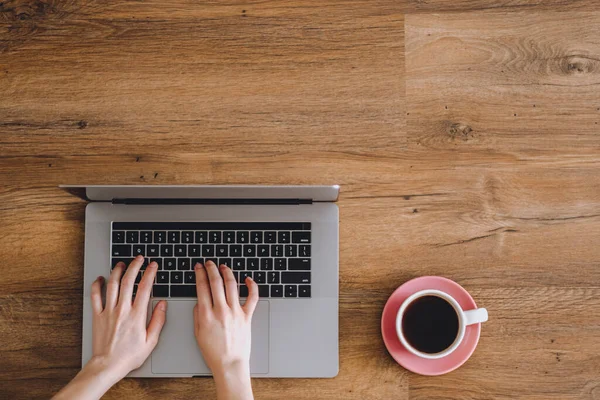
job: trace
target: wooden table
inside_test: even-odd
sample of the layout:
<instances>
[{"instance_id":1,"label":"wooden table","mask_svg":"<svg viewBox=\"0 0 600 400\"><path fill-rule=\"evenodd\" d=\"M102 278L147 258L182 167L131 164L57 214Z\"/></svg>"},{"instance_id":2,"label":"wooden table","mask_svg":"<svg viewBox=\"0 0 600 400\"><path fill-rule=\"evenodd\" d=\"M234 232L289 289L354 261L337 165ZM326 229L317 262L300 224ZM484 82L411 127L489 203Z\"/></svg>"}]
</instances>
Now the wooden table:
<instances>
[{"instance_id":1,"label":"wooden table","mask_svg":"<svg viewBox=\"0 0 600 400\"><path fill-rule=\"evenodd\" d=\"M59 184L340 184L340 374L333 380L254 380L256 399L600 399L600 6L592 0L434 0L252 1L248 2L40 0L2 0L0 7L0 250L0 398L48 398L80 369L84 203L56 189ZM384 301L401 283L420 275L443 275L461 283L490 314L476 352L461 369L433 379L411 374L391 360L381 340L379 324ZM105 395L110 399L214 398L214 387L211 379L126 379Z\"/></svg>"}]
</instances>

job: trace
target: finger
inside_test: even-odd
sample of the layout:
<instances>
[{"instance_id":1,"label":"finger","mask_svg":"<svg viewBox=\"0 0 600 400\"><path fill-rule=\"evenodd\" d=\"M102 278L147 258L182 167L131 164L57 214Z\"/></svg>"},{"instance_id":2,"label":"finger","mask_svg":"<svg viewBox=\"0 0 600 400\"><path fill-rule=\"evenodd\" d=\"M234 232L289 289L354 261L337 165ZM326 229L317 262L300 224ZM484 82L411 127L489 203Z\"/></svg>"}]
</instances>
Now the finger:
<instances>
[{"instance_id":1,"label":"finger","mask_svg":"<svg viewBox=\"0 0 600 400\"><path fill-rule=\"evenodd\" d=\"M104 278L100 275L93 283L91 287L91 303L92 309L95 314L100 314L103 310L102 299L101 294L102 286L104 282Z\"/></svg>"},{"instance_id":2,"label":"finger","mask_svg":"<svg viewBox=\"0 0 600 400\"><path fill-rule=\"evenodd\" d=\"M198 262L195 267L196 279L196 285L198 301L198 305L201 310L207 310L212 308L212 303L211 292L209 283L207 273L204 267Z\"/></svg>"},{"instance_id":3,"label":"finger","mask_svg":"<svg viewBox=\"0 0 600 400\"><path fill-rule=\"evenodd\" d=\"M227 302L230 307L239 307L239 300L237 283L231 269L224 265L220 265L220 269L224 282L225 289L226 293Z\"/></svg>"},{"instance_id":4,"label":"finger","mask_svg":"<svg viewBox=\"0 0 600 400\"><path fill-rule=\"evenodd\" d=\"M154 348L158 342L159 336L165 323L166 319L167 304L166 300L162 300L158 302L153 311L151 319L147 329L147 342Z\"/></svg>"},{"instance_id":5,"label":"finger","mask_svg":"<svg viewBox=\"0 0 600 400\"><path fill-rule=\"evenodd\" d=\"M245 282L249 289L249 293L246 302L243 307L244 311L248 317L252 317L253 314L259 299L258 286L254 280L249 277L247 277Z\"/></svg>"},{"instance_id":6,"label":"finger","mask_svg":"<svg viewBox=\"0 0 600 400\"><path fill-rule=\"evenodd\" d=\"M211 291L212 295L212 300L215 307L225 307L227 306L223 284L223 280L216 266L212 261L208 261L205 265L209 281Z\"/></svg>"},{"instance_id":7,"label":"finger","mask_svg":"<svg viewBox=\"0 0 600 400\"><path fill-rule=\"evenodd\" d=\"M131 307L132 302L133 288L137 275L143 263L144 257L140 255L133 259L123 277L121 283L118 306Z\"/></svg>"},{"instance_id":8,"label":"finger","mask_svg":"<svg viewBox=\"0 0 600 400\"><path fill-rule=\"evenodd\" d=\"M151 293L158 267L157 263L153 261L148 266L145 271L143 276L138 286L138 290L135 299L134 304L134 308L147 311L149 299L150 299Z\"/></svg>"},{"instance_id":9,"label":"finger","mask_svg":"<svg viewBox=\"0 0 600 400\"><path fill-rule=\"evenodd\" d=\"M125 268L125 264L119 261L111 273L108 282L106 292L106 304L105 309L113 309L117 304L119 295L119 291L120 283L123 272Z\"/></svg>"}]
</instances>

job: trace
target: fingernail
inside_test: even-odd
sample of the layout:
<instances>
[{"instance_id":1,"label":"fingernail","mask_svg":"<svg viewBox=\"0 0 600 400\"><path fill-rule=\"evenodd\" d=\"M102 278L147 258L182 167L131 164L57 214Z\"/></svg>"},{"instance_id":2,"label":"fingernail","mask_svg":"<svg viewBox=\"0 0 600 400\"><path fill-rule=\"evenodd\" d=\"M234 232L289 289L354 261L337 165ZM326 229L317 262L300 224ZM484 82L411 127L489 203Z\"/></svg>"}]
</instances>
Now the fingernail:
<instances>
[{"instance_id":1,"label":"fingernail","mask_svg":"<svg viewBox=\"0 0 600 400\"><path fill-rule=\"evenodd\" d=\"M202 266L200 263L196 263L195 265L195 269L197 270L203 267Z\"/></svg>"},{"instance_id":2,"label":"fingernail","mask_svg":"<svg viewBox=\"0 0 600 400\"><path fill-rule=\"evenodd\" d=\"M167 307L167 305L166 301L161 301L158 305L158 306L161 311L165 311Z\"/></svg>"},{"instance_id":3,"label":"fingernail","mask_svg":"<svg viewBox=\"0 0 600 400\"><path fill-rule=\"evenodd\" d=\"M120 262L119 261L115 267L124 267L125 265L125 263L121 261Z\"/></svg>"},{"instance_id":4,"label":"fingernail","mask_svg":"<svg viewBox=\"0 0 600 400\"><path fill-rule=\"evenodd\" d=\"M254 280L252 278L248 276L246 279L252 281Z\"/></svg>"},{"instance_id":5,"label":"fingernail","mask_svg":"<svg viewBox=\"0 0 600 400\"><path fill-rule=\"evenodd\" d=\"M138 255L137 257L136 255L136 259L141 261L141 259L142 261L144 257L142 255Z\"/></svg>"},{"instance_id":6,"label":"fingernail","mask_svg":"<svg viewBox=\"0 0 600 400\"><path fill-rule=\"evenodd\" d=\"M148 266L150 268L156 268L158 266L156 262L152 261Z\"/></svg>"},{"instance_id":7,"label":"fingernail","mask_svg":"<svg viewBox=\"0 0 600 400\"><path fill-rule=\"evenodd\" d=\"M209 264L215 265L213 261L210 260L206 262L207 266Z\"/></svg>"},{"instance_id":8,"label":"fingernail","mask_svg":"<svg viewBox=\"0 0 600 400\"><path fill-rule=\"evenodd\" d=\"M103 276L99 276L95 279L98 281L103 281L104 279L104 277Z\"/></svg>"}]
</instances>

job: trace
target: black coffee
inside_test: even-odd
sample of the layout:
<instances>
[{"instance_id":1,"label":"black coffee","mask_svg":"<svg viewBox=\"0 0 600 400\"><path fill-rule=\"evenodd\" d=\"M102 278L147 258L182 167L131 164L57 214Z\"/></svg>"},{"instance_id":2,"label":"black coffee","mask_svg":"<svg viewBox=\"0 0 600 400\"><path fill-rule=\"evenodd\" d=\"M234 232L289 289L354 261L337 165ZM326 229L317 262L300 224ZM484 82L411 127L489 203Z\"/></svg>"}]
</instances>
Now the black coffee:
<instances>
[{"instance_id":1,"label":"black coffee","mask_svg":"<svg viewBox=\"0 0 600 400\"><path fill-rule=\"evenodd\" d=\"M424 296L412 302L405 311L402 321L402 327L404 335L410 345L421 352L433 354L443 351L452 345L458 335L459 323L458 316L453 306L443 299L436 296Z\"/></svg>"}]
</instances>

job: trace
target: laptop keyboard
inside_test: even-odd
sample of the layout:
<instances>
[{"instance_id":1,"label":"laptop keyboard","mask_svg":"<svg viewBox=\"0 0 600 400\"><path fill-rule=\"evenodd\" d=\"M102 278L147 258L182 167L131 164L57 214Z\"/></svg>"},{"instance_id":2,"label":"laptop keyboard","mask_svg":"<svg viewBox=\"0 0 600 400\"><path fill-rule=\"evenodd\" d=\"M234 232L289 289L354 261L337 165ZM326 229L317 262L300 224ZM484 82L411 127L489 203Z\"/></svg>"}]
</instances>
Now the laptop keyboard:
<instances>
[{"instance_id":1,"label":"laptop keyboard","mask_svg":"<svg viewBox=\"0 0 600 400\"><path fill-rule=\"evenodd\" d=\"M311 298L311 223L279 223L229 222L113 222L111 236L111 271L120 260L128 265L136 255L143 255L145 260L134 285L134 294L148 264L153 261L157 262L158 269L153 290L153 297L197 297L194 265L211 260L218 265L224 264L231 267L237 282L240 297L247 297L249 288L243 283L248 275L258 284L260 298Z\"/></svg>"}]
</instances>

